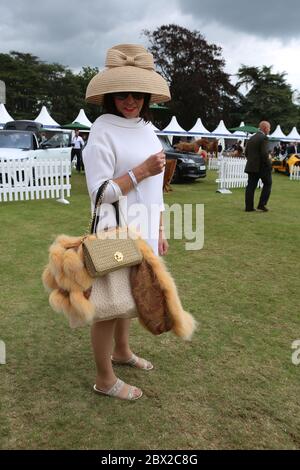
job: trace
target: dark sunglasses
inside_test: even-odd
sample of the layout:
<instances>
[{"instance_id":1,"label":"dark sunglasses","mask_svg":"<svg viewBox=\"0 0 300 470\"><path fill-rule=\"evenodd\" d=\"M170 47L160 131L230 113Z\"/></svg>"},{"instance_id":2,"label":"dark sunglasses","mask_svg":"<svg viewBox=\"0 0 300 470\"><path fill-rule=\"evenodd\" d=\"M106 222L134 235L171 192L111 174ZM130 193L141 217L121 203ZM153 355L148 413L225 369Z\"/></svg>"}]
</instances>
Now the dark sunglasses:
<instances>
[{"instance_id":1,"label":"dark sunglasses","mask_svg":"<svg viewBox=\"0 0 300 470\"><path fill-rule=\"evenodd\" d=\"M113 94L114 97L120 100L124 100L130 95L131 95L133 99L137 100L141 100L141 99L145 98L145 93L139 92L118 92Z\"/></svg>"}]
</instances>

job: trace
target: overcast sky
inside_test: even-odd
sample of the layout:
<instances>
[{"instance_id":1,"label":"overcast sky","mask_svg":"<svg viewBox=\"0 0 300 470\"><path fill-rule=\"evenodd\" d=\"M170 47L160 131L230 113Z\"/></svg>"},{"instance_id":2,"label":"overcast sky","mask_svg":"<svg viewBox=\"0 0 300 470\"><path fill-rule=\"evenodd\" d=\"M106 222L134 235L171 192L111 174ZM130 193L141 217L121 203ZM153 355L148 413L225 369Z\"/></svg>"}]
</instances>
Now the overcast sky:
<instances>
[{"instance_id":1,"label":"overcast sky","mask_svg":"<svg viewBox=\"0 0 300 470\"><path fill-rule=\"evenodd\" d=\"M300 0L287 0L280 2L273 0L86 0L0 0L0 51L5 53L14 50L31 53L48 62L57 62L77 70L86 65L103 67L106 50L113 45L125 42L140 43L147 46L147 40L141 33L143 29L154 29L163 24L174 23L192 30L199 30L210 43L214 43L222 47L228 73L235 74L241 64L258 66L263 65L273 65L275 72L287 72L287 82L300 92Z\"/></svg>"}]
</instances>

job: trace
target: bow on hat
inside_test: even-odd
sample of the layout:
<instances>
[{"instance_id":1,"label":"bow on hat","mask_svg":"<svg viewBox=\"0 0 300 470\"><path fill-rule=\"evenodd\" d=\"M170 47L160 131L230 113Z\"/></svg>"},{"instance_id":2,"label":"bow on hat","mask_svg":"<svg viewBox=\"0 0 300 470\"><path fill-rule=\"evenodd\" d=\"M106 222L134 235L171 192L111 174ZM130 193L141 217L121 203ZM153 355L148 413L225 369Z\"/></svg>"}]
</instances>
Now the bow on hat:
<instances>
[{"instance_id":1,"label":"bow on hat","mask_svg":"<svg viewBox=\"0 0 300 470\"><path fill-rule=\"evenodd\" d=\"M105 65L110 68L112 67L133 66L145 69L149 69L154 70L154 63L152 54L148 53L140 53L134 56L128 56L120 51L116 49L110 49L107 53L106 61Z\"/></svg>"}]
</instances>

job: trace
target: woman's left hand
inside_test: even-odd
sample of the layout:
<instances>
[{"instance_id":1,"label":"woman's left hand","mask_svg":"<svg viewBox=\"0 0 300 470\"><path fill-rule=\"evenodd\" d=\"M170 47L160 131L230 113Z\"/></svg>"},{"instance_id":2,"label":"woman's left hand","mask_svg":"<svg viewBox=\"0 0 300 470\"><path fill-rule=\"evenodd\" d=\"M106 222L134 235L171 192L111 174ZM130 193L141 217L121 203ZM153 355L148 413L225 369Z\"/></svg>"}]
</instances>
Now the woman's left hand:
<instances>
[{"instance_id":1,"label":"woman's left hand","mask_svg":"<svg viewBox=\"0 0 300 470\"><path fill-rule=\"evenodd\" d=\"M167 239L165 237L163 232L161 230L159 234L158 248L159 254L160 256L164 256L167 254L169 246Z\"/></svg>"}]
</instances>

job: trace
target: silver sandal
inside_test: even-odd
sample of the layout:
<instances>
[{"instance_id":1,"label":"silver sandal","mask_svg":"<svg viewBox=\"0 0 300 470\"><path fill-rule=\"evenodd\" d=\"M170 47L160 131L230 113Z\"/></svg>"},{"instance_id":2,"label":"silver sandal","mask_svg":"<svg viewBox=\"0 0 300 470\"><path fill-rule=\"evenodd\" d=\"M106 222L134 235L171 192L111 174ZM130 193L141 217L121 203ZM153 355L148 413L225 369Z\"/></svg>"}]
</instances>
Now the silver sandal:
<instances>
[{"instance_id":1,"label":"silver sandal","mask_svg":"<svg viewBox=\"0 0 300 470\"><path fill-rule=\"evenodd\" d=\"M128 396L122 397L120 396L120 392L124 386L125 382L118 378L115 384L108 391L104 391L97 388L95 383L93 389L95 393L104 395L114 397L125 400L136 400L140 398L143 394L142 390L140 394L141 395L135 396L134 394L134 390L138 389L137 388L133 386L129 385L129 389L127 395Z\"/></svg>"},{"instance_id":2,"label":"silver sandal","mask_svg":"<svg viewBox=\"0 0 300 470\"><path fill-rule=\"evenodd\" d=\"M115 365L125 365L137 368L138 369L146 370L148 371L153 369L154 367L152 363L142 358L140 358L134 354L132 354L132 356L129 360L125 361L122 361L116 360L111 356L112 363ZM137 364L139 360L142 361L142 366L137 366Z\"/></svg>"}]
</instances>

